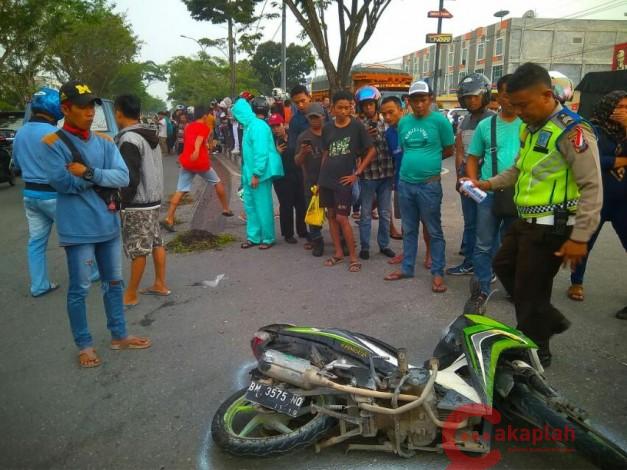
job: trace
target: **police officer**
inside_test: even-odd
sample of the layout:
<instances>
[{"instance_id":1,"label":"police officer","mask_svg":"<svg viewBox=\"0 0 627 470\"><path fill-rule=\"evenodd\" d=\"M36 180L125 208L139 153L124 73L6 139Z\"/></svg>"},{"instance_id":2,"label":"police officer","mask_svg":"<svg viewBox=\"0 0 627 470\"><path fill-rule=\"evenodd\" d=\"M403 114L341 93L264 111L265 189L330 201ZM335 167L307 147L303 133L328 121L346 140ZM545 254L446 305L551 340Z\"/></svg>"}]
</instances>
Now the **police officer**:
<instances>
[{"instance_id":1,"label":"police officer","mask_svg":"<svg viewBox=\"0 0 627 470\"><path fill-rule=\"evenodd\" d=\"M545 69L535 63L525 63L517 69L507 85L508 99L524 122L520 133L521 149L513 167L487 180L473 183L483 190L496 190L515 185L515 201L520 219L514 223L503 240L502 245L493 262L494 271L515 303L518 327L539 345L538 355L545 368L551 364L549 338L570 328L570 321L551 304L552 281L561 264L575 267L587 254L587 243L599 224L602 201L601 171L595 134L590 125L579 116L561 105L552 93L551 78Z\"/></svg>"}]
</instances>

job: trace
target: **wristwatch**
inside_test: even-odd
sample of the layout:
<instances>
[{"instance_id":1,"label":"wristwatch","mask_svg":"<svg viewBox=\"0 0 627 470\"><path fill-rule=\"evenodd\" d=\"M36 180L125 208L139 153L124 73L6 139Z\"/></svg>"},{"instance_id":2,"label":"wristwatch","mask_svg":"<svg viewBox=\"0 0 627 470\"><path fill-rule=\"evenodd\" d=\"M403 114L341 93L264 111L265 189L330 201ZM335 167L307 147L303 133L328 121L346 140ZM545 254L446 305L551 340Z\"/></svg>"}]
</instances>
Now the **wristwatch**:
<instances>
[{"instance_id":1,"label":"wristwatch","mask_svg":"<svg viewBox=\"0 0 627 470\"><path fill-rule=\"evenodd\" d=\"M83 173L82 178L86 180L86 181L90 181L92 180L94 176L94 172L93 168L89 167L88 167L86 171Z\"/></svg>"}]
</instances>

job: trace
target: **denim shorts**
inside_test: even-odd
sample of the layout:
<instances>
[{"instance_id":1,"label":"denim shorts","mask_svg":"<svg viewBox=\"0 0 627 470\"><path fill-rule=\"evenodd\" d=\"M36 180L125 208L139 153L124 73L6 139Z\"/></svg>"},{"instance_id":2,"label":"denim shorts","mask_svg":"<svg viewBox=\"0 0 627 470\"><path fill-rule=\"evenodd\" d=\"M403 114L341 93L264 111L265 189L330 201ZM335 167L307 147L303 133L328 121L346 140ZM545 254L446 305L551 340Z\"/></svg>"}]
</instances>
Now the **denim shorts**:
<instances>
[{"instance_id":1,"label":"denim shorts","mask_svg":"<svg viewBox=\"0 0 627 470\"><path fill-rule=\"evenodd\" d=\"M197 175L204 179L207 183L215 185L221 181L219 177L213 168L201 173L197 172L193 172L185 169L184 168L180 168L177 186L177 192L188 192L191 190L193 178Z\"/></svg>"}]
</instances>

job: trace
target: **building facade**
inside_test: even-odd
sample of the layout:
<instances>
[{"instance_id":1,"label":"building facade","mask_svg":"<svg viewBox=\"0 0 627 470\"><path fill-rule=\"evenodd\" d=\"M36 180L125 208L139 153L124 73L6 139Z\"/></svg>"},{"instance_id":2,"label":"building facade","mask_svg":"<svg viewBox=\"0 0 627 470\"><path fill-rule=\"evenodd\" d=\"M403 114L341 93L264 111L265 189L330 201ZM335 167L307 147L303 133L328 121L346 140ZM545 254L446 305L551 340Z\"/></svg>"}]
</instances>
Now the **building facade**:
<instances>
[{"instance_id":1,"label":"building facade","mask_svg":"<svg viewBox=\"0 0 627 470\"><path fill-rule=\"evenodd\" d=\"M594 20L535 18L530 11L525 17L508 19L485 27L481 27L462 35L453 38L452 43L440 45L440 59L437 90L439 95L454 93L459 82L468 73L477 72L485 74L494 84L503 74L512 73L521 63L536 62L548 69L562 72L572 80L575 86L587 72L611 70L615 45L627 42L627 20ZM434 79L436 45L431 45L403 57L402 68L416 79Z\"/></svg>"}]
</instances>

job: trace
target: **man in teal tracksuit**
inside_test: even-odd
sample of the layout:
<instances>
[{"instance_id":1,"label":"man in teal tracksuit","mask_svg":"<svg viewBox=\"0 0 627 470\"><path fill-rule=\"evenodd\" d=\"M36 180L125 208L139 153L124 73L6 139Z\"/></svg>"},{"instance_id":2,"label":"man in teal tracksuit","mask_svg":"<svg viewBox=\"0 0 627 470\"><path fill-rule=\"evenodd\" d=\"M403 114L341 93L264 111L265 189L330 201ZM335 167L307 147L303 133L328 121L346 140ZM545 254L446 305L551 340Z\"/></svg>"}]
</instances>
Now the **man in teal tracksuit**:
<instances>
[{"instance_id":1,"label":"man in teal tracksuit","mask_svg":"<svg viewBox=\"0 0 627 470\"><path fill-rule=\"evenodd\" d=\"M232 114L242 125L244 129L242 146L243 154L242 176L244 207L247 219L247 241L241 244L242 249L258 245L260 249L269 249L275 242L275 236L274 213L272 195L272 180L284 175L281 158L276 149L271 129L264 120L269 110L269 106L264 97L258 97L250 104L244 99L237 100L232 109Z\"/></svg>"}]
</instances>

